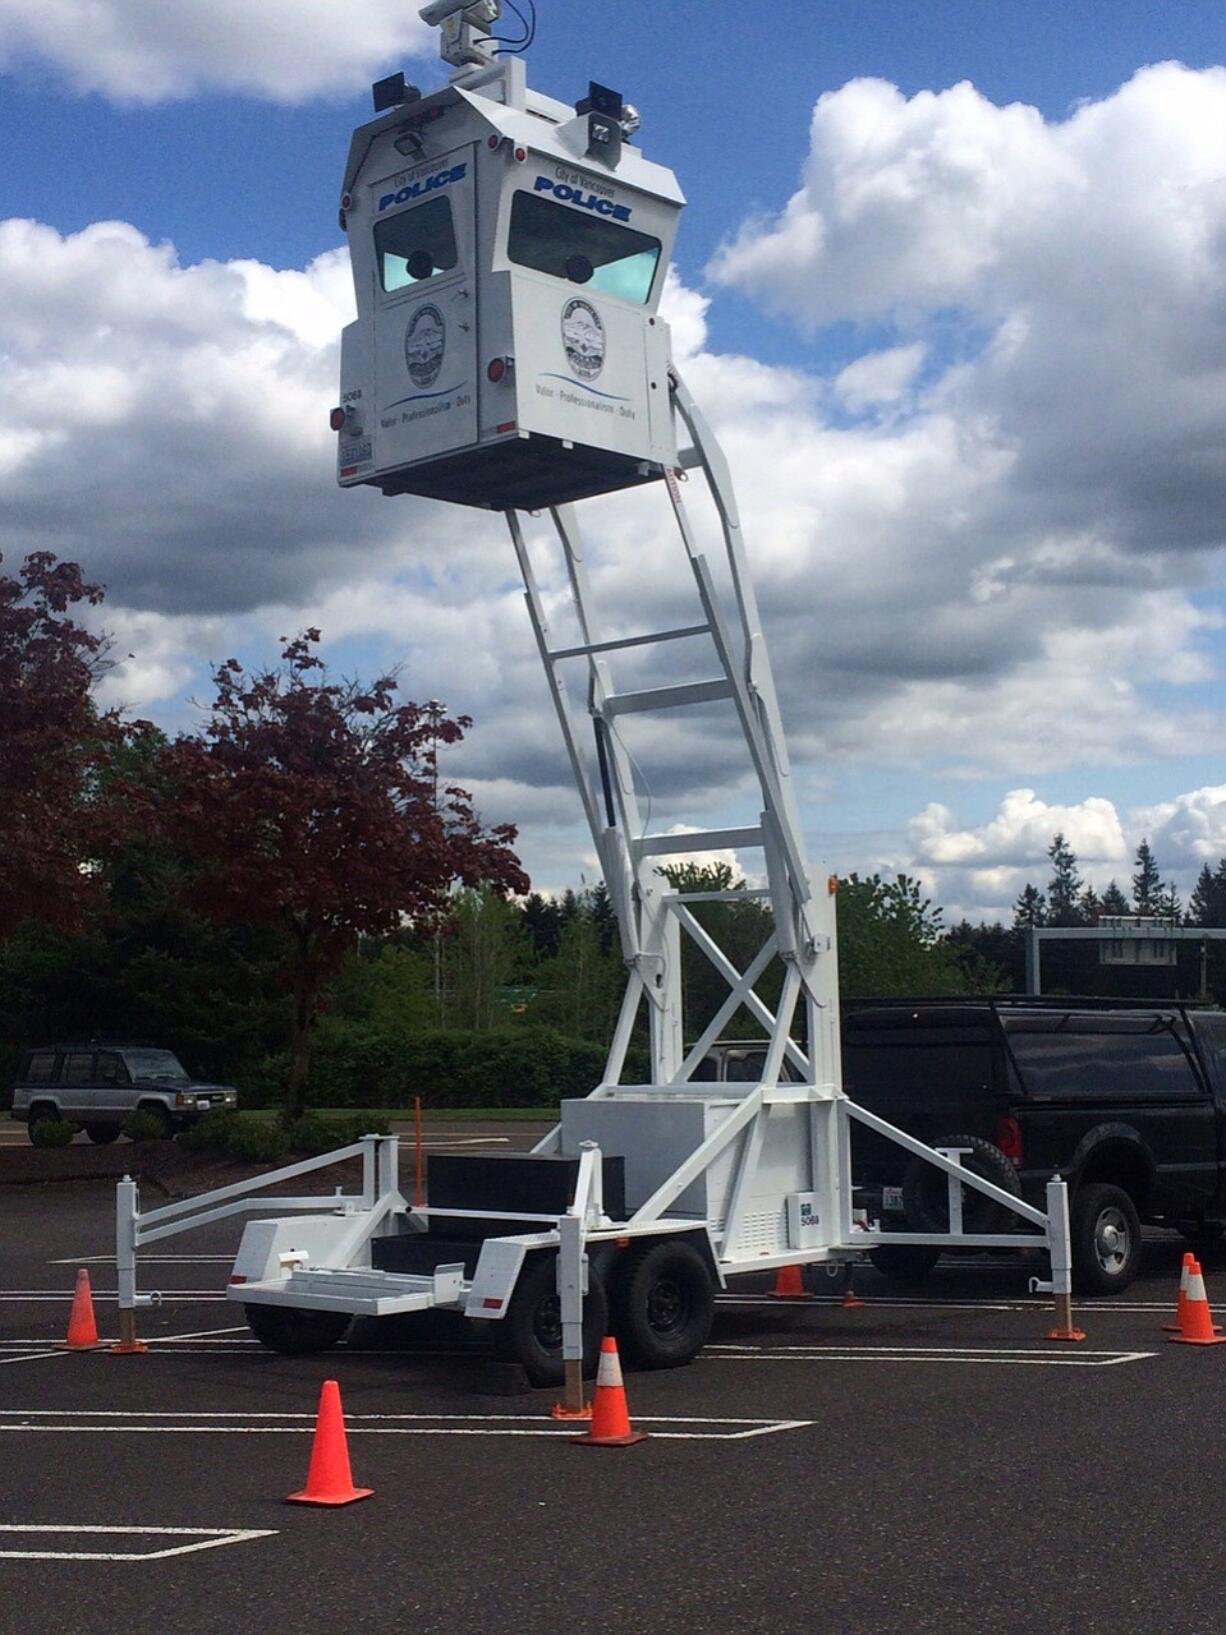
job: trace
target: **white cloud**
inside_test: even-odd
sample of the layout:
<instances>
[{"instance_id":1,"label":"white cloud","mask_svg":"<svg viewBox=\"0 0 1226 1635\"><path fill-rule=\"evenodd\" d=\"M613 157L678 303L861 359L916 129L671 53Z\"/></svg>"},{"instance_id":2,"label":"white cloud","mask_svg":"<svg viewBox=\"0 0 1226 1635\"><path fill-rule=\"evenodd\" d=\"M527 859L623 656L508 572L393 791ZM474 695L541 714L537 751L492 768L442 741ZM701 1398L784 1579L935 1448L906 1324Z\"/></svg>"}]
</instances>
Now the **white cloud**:
<instances>
[{"instance_id":1,"label":"white cloud","mask_svg":"<svg viewBox=\"0 0 1226 1635\"><path fill-rule=\"evenodd\" d=\"M1127 842L1113 802L1094 796L1072 806L1050 805L1041 800L1033 789L1019 788L1005 795L996 816L980 827L958 828L954 814L945 806L933 802L909 822L909 833L916 860L929 865L965 865L973 861L978 872L986 875L992 866L1022 867L1044 857L1054 834L1061 832L1078 857L1087 863L1118 862L1128 856Z\"/></svg>"},{"instance_id":2,"label":"white cloud","mask_svg":"<svg viewBox=\"0 0 1226 1635\"><path fill-rule=\"evenodd\" d=\"M362 0L361 6L331 0L95 0L0 0L0 67L49 66L80 92L97 92L121 102L143 104L187 97L208 90L243 93L295 104L323 94L351 93L396 68L405 57L423 50L431 33L417 18L417 5L399 0Z\"/></svg>"},{"instance_id":3,"label":"white cloud","mask_svg":"<svg viewBox=\"0 0 1226 1635\"><path fill-rule=\"evenodd\" d=\"M1226 504L1221 412L1226 386L1226 74L1160 67L1055 126L1030 110L994 108L969 87L908 101L889 87L853 85L820 101L804 190L781 221L735 243L718 273L816 324L832 317L874 319L874 351L831 378L710 350L707 297L670 276L664 301L686 377L720 435L733 470L798 773L820 769L835 793L846 764L881 762L1034 785L1056 769L1158 763L1220 741L1226 718L1212 695L1221 620L1212 603ZM455 775L478 786L492 817L526 813L552 883L587 850L549 817L570 780L498 518L417 501L335 491L326 416L336 394L337 334L353 303L343 251L288 272L247 260L187 266L122 222L63 236L33 222L0 223L0 484L9 552L41 547L78 557L109 586L108 620L136 657L109 686L144 709L176 710L184 674L237 648L270 658L277 635L314 622L363 667L401 662L410 696L437 696L478 718ZM977 827L931 810L897 861L960 890L947 901L1008 903L1009 870L1033 868L1056 827L1111 869L1109 801L1047 807L1038 798ZM693 585L659 486L591 506L589 560L608 634L694 620ZM657 832L674 824L746 822L746 769L729 756L728 718L713 709L658 722L627 718ZM622 687L711 673L696 642L675 675L650 648L615 669ZM1175 848L1216 843L1216 816L1191 806L1165 815ZM541 557L541 584L551 610L560 609L565 575ZM694 505L699 547L719 548L711 508Z\"/></svg>"},{"instance_id":4,"label":"white cloud","mask_svg":"<svg viewBox=\"0 0 1226 1635\"><path fill-rule=\"evenodd\" d=\"M841 370L834 380L833 387L835 395L847 409L854 413L879 405L894 405L903 397L923 363L926 349L920 342L866 354Z\"/></svg>"},{"instance_id":5,"label":"white cloud","mask_svg":"<svg viewBox=\"0 0 1226 1635\"><path fill-rule=\"evenodd\" d=\"M1138 809L1132 814L1133 826L1140 829L1149 839L1156 858L1186 872L1197 873L1204 862L1214 866L1226 852L1226 785L1205 787L1176 796L1172 801Z\"/></svg>"}]
</instances>

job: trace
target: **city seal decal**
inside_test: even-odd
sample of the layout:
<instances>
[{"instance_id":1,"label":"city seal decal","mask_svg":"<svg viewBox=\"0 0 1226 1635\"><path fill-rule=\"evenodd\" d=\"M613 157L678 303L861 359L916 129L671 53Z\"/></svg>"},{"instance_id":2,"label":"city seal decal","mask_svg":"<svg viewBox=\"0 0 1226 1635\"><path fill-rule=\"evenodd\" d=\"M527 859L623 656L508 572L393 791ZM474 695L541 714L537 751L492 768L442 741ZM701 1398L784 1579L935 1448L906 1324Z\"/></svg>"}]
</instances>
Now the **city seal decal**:
<instances>
[{"instance_id":1,"label":"city seal decal","mask_svg":"<svg viewBox=\"0 0 1226 1635\"><path fill-rule=\"evenodd\" d=\"M405 338L405 356L408 372L414 384L421 390L431 387L439 377L444 360L446 341L446 326L444 318L438 307L431 303L418 307L407 327Z\"/></svg>"},{"instance_id":2,"label":"city seal decal","mask_svg":"<svg viewBox=\"0 0 1226 1635\"><path fill-rule=\"evenodd\" d=\"M561 330L567 361L577 377L582 381L595 380L600 374L605 360L606 342L604 326L596 309L584 299L572 299L566 303L562 313Z\"/></svg>"}]
</instances>

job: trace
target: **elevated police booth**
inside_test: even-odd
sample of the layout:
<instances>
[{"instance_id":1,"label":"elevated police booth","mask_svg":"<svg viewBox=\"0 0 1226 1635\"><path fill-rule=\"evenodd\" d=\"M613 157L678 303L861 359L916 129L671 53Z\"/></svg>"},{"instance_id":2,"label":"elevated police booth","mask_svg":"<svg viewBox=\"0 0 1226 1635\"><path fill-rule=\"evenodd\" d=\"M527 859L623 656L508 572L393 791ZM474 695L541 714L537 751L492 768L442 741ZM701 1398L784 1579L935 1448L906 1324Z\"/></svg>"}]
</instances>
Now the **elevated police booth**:
<instances>
[{"instance_id":1,"label":"elevated police booth","mask_svg":"<svg viewBox=\"0 0 1226 1635\"><path fill-rule=\"evenodd\" d=\"M469 71L433 95L422 96L399 75L374 87L378 117L354 132L340 209L351 255L359 318L343 332L341 403L335 411L339 482L499 509L547 507L652 481L677 460L669 396L669 335L657 309L684 198L671 171L645 160L629 140L638 120L619 95L595 84L577 108L527 90L522 62L510 57Z\"/></svg>"}]
</instances>

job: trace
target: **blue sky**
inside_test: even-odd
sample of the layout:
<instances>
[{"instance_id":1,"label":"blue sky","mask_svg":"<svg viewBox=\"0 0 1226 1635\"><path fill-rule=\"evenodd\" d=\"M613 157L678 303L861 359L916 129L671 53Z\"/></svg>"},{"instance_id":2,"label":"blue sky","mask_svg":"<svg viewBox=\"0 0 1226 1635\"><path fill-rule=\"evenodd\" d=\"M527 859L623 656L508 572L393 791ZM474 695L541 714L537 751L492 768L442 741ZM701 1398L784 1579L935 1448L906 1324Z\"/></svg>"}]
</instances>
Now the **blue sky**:
<instances>
[{"instance_id":1,"label":"blue sky","mask_svg":"<svg viewBox=\"0 0 1226 1635\"><path fill-rule=\"evenodd\" d=\"M794 585L811 587L808 628L784 628L776 658L808 788L812 848L841 866L918 868L954 911L995 912L1027 871L1040 877L1043 828L1071 829L1096 878L1125 873L1141 831L1163 836L1158 861L1185 880L1226 842L1221 750L1221 569L1214 391L1224 321L1202 283L1205 256L1220 256L1212 145L1225 32L1218 8L1201 3L1020 0L798 0L773 6L542 0L531 83L573 100L593 77L620 88L643 112L643 151L675 168L690 199L676 256L699 390L733 380L752 407L720 428L745 473L747 516L768 559L765 604L787 610L790 580L771 540L796 534ZM49 241L12 238L0 275L13 281L5 353L26 391L75 367L132 393L131 430L70 412L43 447L0 464L0 498L17 544L56 541L111 584L118 632L139 656L124 681L144 712L177 722L213 656L269 656L276 624L332 617L332 657L350 669L403 662L407 687L473 710L515 697L507 745L552 731L526 666L483 674L471 702L430 598L502 636L505 578L481 585L496 548L441 578L412 556L403 536L426 527L454 538L457 520L333 495L325 441L287 438L265 459L225 442L244 414L237 376L193 397L203 366L175 388L199 423L168 445L140 365L161 346L246 358L263 408L327 400L329 303L344 283L334 267L286 282L340 245L334 209L350 128L367 116L369 78L400 65L426 87L441 81L441 64L394 49L331 73L306 16L297 35L246 37L243 7L183 0L172 23L152 0L103 0L77 34L54 25L0 0L0 86L6 144L0 219L29 218L56 231ZM551 821L557 767L523 775L477 734L466 767L492 817L524 818L526 858L540 884L559 887L591 864L578 829ZM792 427L832 477L773 493L759 471ZM1198 361L1180 361L1150 312L1187 298ZM276 540L280 573L226 553L245 518ZM695 753L707 820L738 812L741 795ZM1165 245L1153 199L1200 197L1193 225ZM104 512L59 492L66 459L79 474L97 460ZM806 262L780 216L792 197L825 238ZM375 0L343 8L356 37L403 10ZM253 326L280 323L279 302L294 312L272 363ZM88 236L107 220L131 224L153 249ZM1167 60L1188 72L1123 92L1143 67ZM1021 823L1000 815L1006 790L1036 791ZM1148 360L1136 386L1155 423L1127 402L1130 356ZM846 172L879 212L868 228L847 194ZM828 656L832 628L858 630L857 650ZM1025 621L1048 622L1046 650L1017 636ZM366 610L402 595L403 626ZM9 434L19 449L32 411L13 406ZM206 262L255 264L254 273L201 274ZM891 216L890 181L919 192ZM865 78L884 83L866 102L845 88ZM232 94L249 58L256 90ZM824 122L810 128L821 94L833 93ZM350 528L363 555L344 557Z\"/></svg>"}]
</instances>

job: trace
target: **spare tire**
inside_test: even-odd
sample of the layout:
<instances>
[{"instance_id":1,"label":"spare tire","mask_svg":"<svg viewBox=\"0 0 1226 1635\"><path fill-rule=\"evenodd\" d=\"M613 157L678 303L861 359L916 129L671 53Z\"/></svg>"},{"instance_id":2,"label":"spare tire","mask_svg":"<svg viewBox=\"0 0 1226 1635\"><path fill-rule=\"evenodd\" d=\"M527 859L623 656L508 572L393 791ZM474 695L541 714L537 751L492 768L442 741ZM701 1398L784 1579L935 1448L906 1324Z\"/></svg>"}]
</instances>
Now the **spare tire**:
<instances>
[{"instance_id":1,"label":"spare tire","mask_svg":"<svg viewBox=\"0 0 1226 1635\"><path fill-rule=\"evenodd\" d=\"M912 1230L930 1233L947 1232L949 1228L948 1183L946 1173L917 1155L911 1159L903 1178L903 1207L907 1222ZM1021 1197L1021 1187L1015 1165L998 1147L982 1138L964 1134L944 1135L931 1142L931 1146L970 1149L962 1159L964 1169L1014 1196ZM991 1234L1011 1230L1017 1219L1002 1206L972 1188L963 1188L963 1231L973 1234Z\"/></svg>"}]
</instances>

